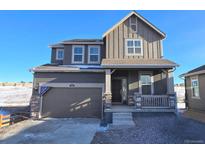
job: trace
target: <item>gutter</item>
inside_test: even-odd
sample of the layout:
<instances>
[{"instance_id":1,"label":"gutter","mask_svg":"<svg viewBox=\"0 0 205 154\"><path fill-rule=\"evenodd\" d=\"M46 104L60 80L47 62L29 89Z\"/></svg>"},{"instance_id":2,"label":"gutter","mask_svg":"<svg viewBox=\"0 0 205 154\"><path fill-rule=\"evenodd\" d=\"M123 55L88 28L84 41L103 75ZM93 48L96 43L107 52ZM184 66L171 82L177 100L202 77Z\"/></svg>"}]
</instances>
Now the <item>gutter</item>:
<instances>
[{"instance_id":1,"label":"gutter","mask_svg":"<svg viewBox=\"0 0 205 154\"><path fill-rule=\"evenodd\" d=\"M126 64L102 64L101 66L104 68L174 68L179 65L168 65L154 64L140 65L132 64L134 65Z\"/></svg>"}]
</instances>

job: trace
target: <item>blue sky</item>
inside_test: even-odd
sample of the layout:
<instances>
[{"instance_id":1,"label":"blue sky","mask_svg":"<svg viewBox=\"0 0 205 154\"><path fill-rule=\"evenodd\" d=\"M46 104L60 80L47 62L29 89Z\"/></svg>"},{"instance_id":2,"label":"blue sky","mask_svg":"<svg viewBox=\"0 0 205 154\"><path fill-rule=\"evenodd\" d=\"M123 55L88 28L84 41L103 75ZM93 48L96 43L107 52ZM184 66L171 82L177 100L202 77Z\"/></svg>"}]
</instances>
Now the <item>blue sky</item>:
<instances>
[{"instance_id":1,"label":"blue sky","mask_svg":"<svg viewBox=\"0 0 205 154\"><path fill-rule=\"evenodd\" d=\"M0 82L13 81L32 81L32 73L29 72L29 68L50 62L50 50L48 47L49 44L55 43L63 40L77 38L101 38L102 34L114 24L130 12L131 11L0 11L0 43L1 47L0 51L1 55L0 66L1 71L0 76ZM160 29L167 34L167 38L164 41L164 54L165 58L172 60L178 63L180 66L175 72L175 83L183 82L178 76L183 73L198 66L205 64L205 11L136 11L139 13Z\"/></svg>"}]
</instances>

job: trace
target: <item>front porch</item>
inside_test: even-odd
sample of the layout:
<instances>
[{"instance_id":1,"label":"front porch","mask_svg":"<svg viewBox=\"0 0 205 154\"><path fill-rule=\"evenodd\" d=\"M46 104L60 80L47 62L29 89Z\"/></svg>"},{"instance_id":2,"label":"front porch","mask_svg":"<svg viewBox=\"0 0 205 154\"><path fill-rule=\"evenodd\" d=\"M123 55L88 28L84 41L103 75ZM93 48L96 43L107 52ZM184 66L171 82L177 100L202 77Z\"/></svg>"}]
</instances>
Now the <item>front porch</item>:
<instances>
[{"instance_id":1,"label":"front porch","mask_svg":"<svg viewBox=\"0 0 205 154\"><path fill-rule=\"evenodd\" d=\"M174 90L174 85L172 73L172 69L162 69L156 68L158 69L106 69L106 75L104 105L104 112L176 112L176 98Z\"/></svg>"},{"instance_id":2,"label":"front porch","mask_svg":"<svg viewBox=\"0 0 205 154\"><path fill-rule=\"evenodd\" d=\"M134 105L125 105L127 104L121 105L112 105L108 108L106 108L105 107L104 112L109 113L115 113L119 112L121 113L125 113L132 112L130 113L139 112L176 112L175 100L175 97L166 96L162 95L163 96L141 96L141 102L140 100Z\"/></svg>"}]
</instances>

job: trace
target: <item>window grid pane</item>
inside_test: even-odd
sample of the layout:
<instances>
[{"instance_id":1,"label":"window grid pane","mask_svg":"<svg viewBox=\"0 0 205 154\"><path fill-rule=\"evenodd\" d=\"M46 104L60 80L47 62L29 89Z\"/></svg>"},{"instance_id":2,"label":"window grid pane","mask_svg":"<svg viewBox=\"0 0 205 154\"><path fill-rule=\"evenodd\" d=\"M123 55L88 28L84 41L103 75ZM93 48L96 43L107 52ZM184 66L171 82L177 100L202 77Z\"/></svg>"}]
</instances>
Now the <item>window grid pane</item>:
<instances>
[{"instance_id":1,"label":"window grid pane","mask_svg":"<svg viewBox=\"0 0 205 154\"><path fill-rule=\"evenodd\" d=\"M142 48L141 45L142 45L140 40L127 40L127 50L128 54L137 54L138 55L142 53L142 49L141 51Z\"/></svg>"},{"instance_id":2,"label":"window grid pane","mask_svg":"<svg viewBox=\"0 0 205 154\"><path fill-rule=\"evenodd\" d=\"M82 47L75 47L74 49L74 53L75 55L78 54L82 55L83 49Z\"/></svg>"},{"instance_id":3,"label":"window grid pane","mask_svg":"<svg viewBox=\"0 0 205 154\"><path fill-rule=\"evenodd\" d=\"M82 60L82 55L74 55L74 61L77 62L81 62Z\"/></svg>"},{"instance_id":4,"label":"window grid pane","mask_svg":"<svg viewBox=\"0 0 205 154\"><path fill-rule=\"evenodd\" d=\"M83 62L83 47L74 47L74 56L73 61L76 62Z\"/></svg>"},{"instance_id":5,"label":"window grid pane","mask_svg":"<svg viewBox=\"0 0 205 154\"><path fill-rule=\"evenodd\" d=\"M90 55L98 55L99 53L98 48L93 47L91 48L90 49Z\"/></svg>"},{"instance_id":6,"label":"window grid pane","mask_svg":"<svg viewBox=\"0 0 205 154\"><path fill-rule=\"evenodd\" d=\"M129 41L131 40L127 41L127 45L128 47L132 47L133 45L133 41Z\"/></svg>"},{"instance_id":7,"label":"window grid pane","mask_svg":"<svg viewBox=\"0 0 205 154\"><path fill-rule=\"evenodd\" d=\"M193 97L199 97L199 91L198 80L194 79L192 81L192 89Z\"/></svg>"},{"instance_id":8,"label":"window grid pane","mask_svg":"<svg viewBox=\"0 0 205 154\"><path fill-rule=\"evenodd\" d=\"M141 75L141 84L144 85L151 85L151 75Z\"/></svg>"},{"instance_id":9,"label":"window grid pane","mask_svg":"<svg viewBox=\"0 0 205 154\"><path fill-rule=\"evenodd\" d=\"M93 62L98 62L98 55L90 55L90 61Z\"/></svg>"},{"instance_id":10,"label":"window grid pane","mask_svg":"<svg viewBox=\"0 0 205 154\"><path fill-rule=\"evenodd\" d=\"M63 51L58 51L58 59L62 59L63 57Z\"/></svg>"},{"instance_id":11,"label":"window grid pane","mask_svg":"<svg viewBox=\"0 0 205 154\"><path fill-rule=\"evenodd\" d=\"M89 50L89 61L92 62L98 62L99 60L99 55L100 57L99 52L99 48L97 47L90 47Z\"/></svg>"}]
</instances>

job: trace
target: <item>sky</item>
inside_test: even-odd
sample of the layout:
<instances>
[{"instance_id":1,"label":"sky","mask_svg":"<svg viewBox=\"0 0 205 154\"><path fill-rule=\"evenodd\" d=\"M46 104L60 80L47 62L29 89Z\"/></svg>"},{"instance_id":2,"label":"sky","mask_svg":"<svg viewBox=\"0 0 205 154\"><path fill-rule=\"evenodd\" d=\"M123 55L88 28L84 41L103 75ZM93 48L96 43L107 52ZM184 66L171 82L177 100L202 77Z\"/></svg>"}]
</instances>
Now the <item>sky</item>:
<instances>
[{"instance_id":1,"label":"sky","mask_svg":"<svg viewBox=\"0 0 205 154\"><path fill-rule=\"evenodd\" d=\"M127 11L0 11L0 70L1 70L0 77L0 82L18 82L23 81L28 82L32 81L32 73L28 71L30 68L50 62L51 51L48 45L64 40L79 38L102 38L102 34L129 13L131 11L125 10ZM199 66L205 64L205 11L146 11L136 11L156 26L167 35L163 45L164 51L164 57L173 61L180 65L174 73L175 79L175 83L181 83L184 81L177 76Z\"/></svg>"}]
</instances>

